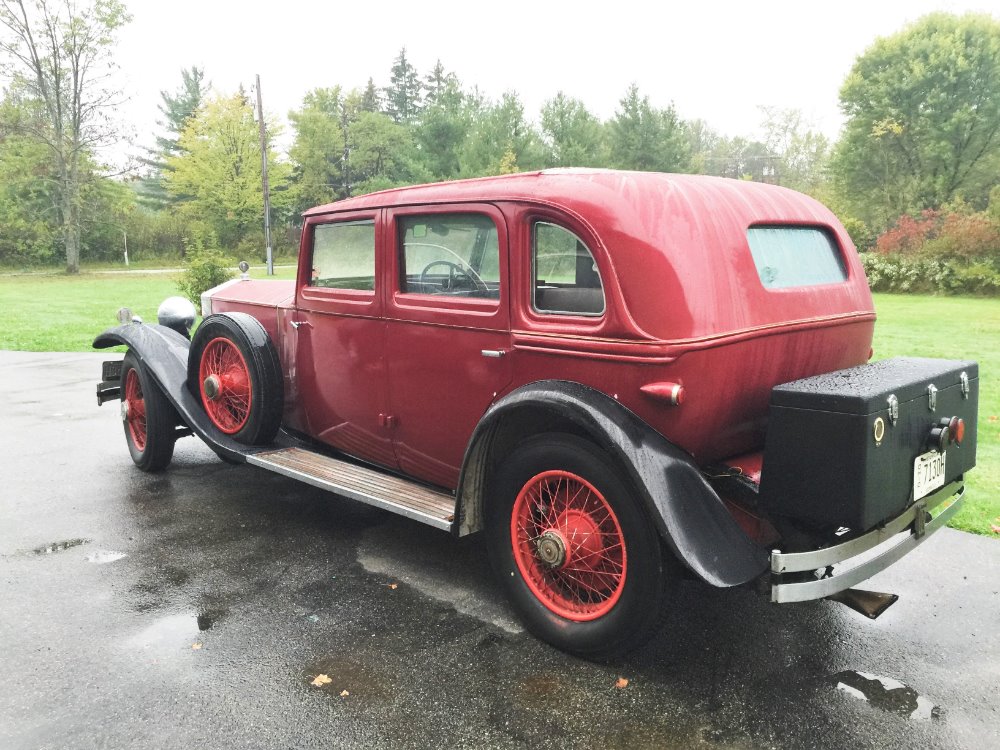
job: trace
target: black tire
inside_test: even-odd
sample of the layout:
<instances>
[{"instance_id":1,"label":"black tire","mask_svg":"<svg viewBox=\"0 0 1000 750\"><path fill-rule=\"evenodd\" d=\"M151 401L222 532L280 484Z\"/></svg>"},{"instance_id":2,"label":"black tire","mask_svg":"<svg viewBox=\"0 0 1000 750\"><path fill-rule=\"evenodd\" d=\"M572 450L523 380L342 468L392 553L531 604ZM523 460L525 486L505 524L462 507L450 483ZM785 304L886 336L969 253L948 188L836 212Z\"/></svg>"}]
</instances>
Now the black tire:
<instances>
[{"instance_id":1,"label":"black tire","mask_svg":"<svg viewBox=\"0 0 1000 750\"><path fill-rule=\"evenodd\" d=\"M557 648L589 659L606 659L623 654L647 641L659 628L666 613L665 601L677 577L676 566L665 552L657 532L631 486L607 454L588 441L568 434L551 433L534 436L520 444L499 466L486 511L488 552L499 582L531 633ZM573 541L556 543L555 550L567 551L561 563L545 562L538 540L552 535L560 523L536 522L542 515L523 516L527 507L546 513L559 505L555 494L544 495L546 491L528 492L527 488L550 488L565 475L568 488L583 488L589 509L585 516L603 521L598 533L576 534L581 522L575 520L571 540L594 537L606 540L573 549ZM532 518L519 545L514 537L525 524L511 522L516 510L518 519ZM600 591L575 586L577 576L599 584ZM581 505L576 489L565 489L566 503ZM587 557L601 562L607 572L594 574ZM563 601L589 611L561 613ZM619 543L624 549L619 568L612 558ZM580 513L566 504L561 518ZM572 555L582 558L573 567ZM524 488L524 500L518 498ZM550 531L540 532L548 524ZM605 516L607 506L613 511Z\"/></svg>"},{"instance_id":2,"label":"black tire","mask_svg":"<svg viewBox=\"0 0 1000 750\"><path fill-rule=\"evenodd\" d=\"M283 377L276 349L259 321L246 313L221 313L206 317L193 337L188 360L188 386L200 401L212 423L223 432L245 445L259 445L271 443L280 427L283 410ZM239 374L237 378L219 378L217 364L230 367L230 371ZM212 383L207 382L214 376L216 380ZM220 363L220 357L229 361Z\"/></svg>"},{"instance_id":3,"label":"black tire","mask_svg":"<svg viewBox=\"0 0 1000 750\"><path fill-rule=\"evenodd\" d=\"M132 351L128 350L123 360L120 381L123 425L127 444L132 460L139 469L146 472L158 472L167 467L171 461L174 448L177 420L176 412L149 372Z\"/></svg>"}]
</instances>

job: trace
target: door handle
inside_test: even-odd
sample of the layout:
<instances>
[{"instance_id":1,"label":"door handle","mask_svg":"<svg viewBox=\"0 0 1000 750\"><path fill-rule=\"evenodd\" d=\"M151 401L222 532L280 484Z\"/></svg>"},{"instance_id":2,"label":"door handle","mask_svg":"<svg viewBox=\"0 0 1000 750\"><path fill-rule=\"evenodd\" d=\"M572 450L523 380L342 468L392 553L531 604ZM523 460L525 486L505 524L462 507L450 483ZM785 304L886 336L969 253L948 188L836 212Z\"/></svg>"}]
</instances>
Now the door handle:
<instances>
[{"instance_id":1,"label":"door handle","mask_svg":"<svg viewBox=\"0 0 1000 750\"><path fill-rule=\"evenodd\" d=\"M295 329L298 330L300 326L311 327L311 324L307 321L290 321L290 325Z\"/></svg>"},{"instance_id":2,"label":"door handle","mask_svg":"<svg viewBox=\"0 0 1000 750\"><path fill-rule=\"evenodd\" d=\"M489 358L500 358L504 356L507 352L502 349L498 350L483 349L481 352L482 356Z\"/></svg>"}]
</instances>

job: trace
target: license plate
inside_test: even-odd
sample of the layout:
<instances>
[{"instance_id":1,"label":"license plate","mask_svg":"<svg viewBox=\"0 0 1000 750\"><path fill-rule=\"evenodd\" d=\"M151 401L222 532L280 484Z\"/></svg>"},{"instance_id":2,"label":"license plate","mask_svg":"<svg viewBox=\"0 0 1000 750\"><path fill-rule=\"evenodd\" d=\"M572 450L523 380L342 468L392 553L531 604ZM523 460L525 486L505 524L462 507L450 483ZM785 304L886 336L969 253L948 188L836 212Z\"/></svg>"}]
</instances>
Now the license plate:
<instances>
[{"instance_id":1,"label":"license plate","mask_svg":"<svg viewBox=\"0 0 1000 750\"><path fill-rule=\"evenodd\" d=\"M918 500L944 485L945 481L945 474L946 452L931 451L917 457L914 462L914 500Z\"/></svg>"},{"instance_id":2,"label":"license plate","mask_svg":"<svg viewBox=\"0 0 1000 750\"><path fill-rule=\"evenodd\" d=\"M108 381L119 380L121 376L122 360L116 360L114 361L104 361L102 364L102 381Z\"/></svg>"}]
</instances>

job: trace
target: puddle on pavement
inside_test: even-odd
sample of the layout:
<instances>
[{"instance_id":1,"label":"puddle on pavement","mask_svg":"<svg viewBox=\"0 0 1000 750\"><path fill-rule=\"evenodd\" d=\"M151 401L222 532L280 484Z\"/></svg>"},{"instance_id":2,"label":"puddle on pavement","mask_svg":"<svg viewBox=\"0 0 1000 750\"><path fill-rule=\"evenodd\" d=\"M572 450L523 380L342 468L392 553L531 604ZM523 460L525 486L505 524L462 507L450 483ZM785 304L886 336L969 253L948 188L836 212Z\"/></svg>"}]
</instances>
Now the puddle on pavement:
<instances>
[{"instance_id":1,"label":"puddle on pavement","mask_svg":"<svg viewBox=\"0 0 1000 750\"><path fill-rule=\"evenodd\" d=\"M87 563L104 564L111 563L127 557L126 553L109 550L97 550L84 558Z\"/></svg>"},{"instance_id":2,"label":"puddle on pavement","mask_svg":"<svg viewBox=\"0 0 1000 750\"><path fill-rule=\"evenodd\" d=\"M351 697L386 700L393 696L394 690L389 676L377 674L370 669L351 660L334 657L325 657L306 667L302 674L308 687L313 690L321 690L335 697L341 697L341 693L346 690ZM326 675L330 681L314 686L313 681L320 675Z\"/></svg>"},{"instance_id":3,"label":"puddle on pavement","mask_svg":"<svg viewBox=\"0 0 1000 750\"><path fill-rule=\"evenodd\" d=\"M878 708L900 716L921 720L940 719L942 712L941 708L935 705L928 699L920 695L912 688L894 679L856 671L843 671L832 676L837 688L856 698L866 701Z\"/></svg>"},{"instance_id":4,"label":"puddle on pavement","mask_svg":"<svg viewBox=\"0 0 1000 750\"><path fill-rule=\"evenodd\" d=\"M179 648L189 648L191 643L197 639L200 632L211 629L227 612L226 610L207 610L200 613L187 612L168 615L157 619L129 639L130 645L150 650L173 650Z\"/></svg>"},{"instance_id":5,"label":"puddle on pavement","mask_svg":"<svg viewBox=\"0 0 1000 750\"><path fill-rule=\"evenodd\" d=\"M30 551L37 555L46 555L51 554L69 549L89 543L92 540L81 538L77 538L55 542L35 548Z\"/></svg>"},{"instance_id":6,"label":"puddle on pavement","mask_svg":"<svg viewBox=\"0 0 1000 750\"><path fill-rule=\"evenodd\" d=\"M197 636L199 631L197 619L197 615L193 613L181 613L158 618L138 633L128 640L130 645L155 650L176 648L186 644Z\"/></svg>"}]
</instances>

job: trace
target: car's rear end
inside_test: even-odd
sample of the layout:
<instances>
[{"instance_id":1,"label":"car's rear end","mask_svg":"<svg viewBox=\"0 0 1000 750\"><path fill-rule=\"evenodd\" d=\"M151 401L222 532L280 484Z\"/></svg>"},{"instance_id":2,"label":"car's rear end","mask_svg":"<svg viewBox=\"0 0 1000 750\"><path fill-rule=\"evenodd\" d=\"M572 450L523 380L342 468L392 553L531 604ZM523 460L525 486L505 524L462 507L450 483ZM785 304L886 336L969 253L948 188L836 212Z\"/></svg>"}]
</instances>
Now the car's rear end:
<instances>
[{"instance_id":1,"label":"car's rear end","mask_svg":"<svg viewBox=\"0 0 1000 750\"><path fill-rule=\"evenodd\" d=\"M631 221L621 221L622 245L614 253L626 301L640 329L666 342L653 385L676 385L684 395L669 406L631 405L647 422L696 458L748 535L772 551L772 597L778 602L827 597L874 575L946 523L960 507L964 476L975 464L978 365L967 361L904 359L870 362L875 309L857 252L836 216L812 198L773 186L696 178L636 176Z\"/></svg>"}]
</instances>

